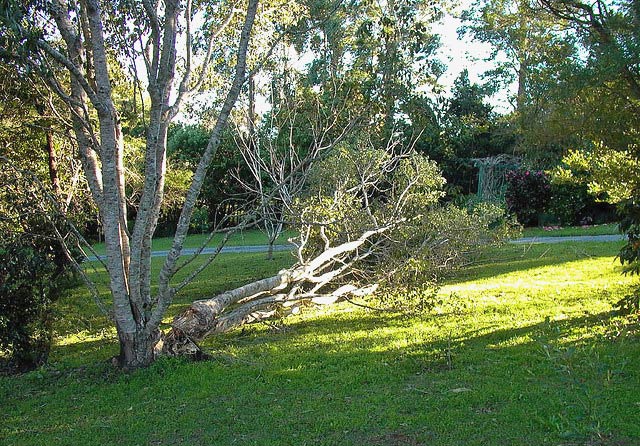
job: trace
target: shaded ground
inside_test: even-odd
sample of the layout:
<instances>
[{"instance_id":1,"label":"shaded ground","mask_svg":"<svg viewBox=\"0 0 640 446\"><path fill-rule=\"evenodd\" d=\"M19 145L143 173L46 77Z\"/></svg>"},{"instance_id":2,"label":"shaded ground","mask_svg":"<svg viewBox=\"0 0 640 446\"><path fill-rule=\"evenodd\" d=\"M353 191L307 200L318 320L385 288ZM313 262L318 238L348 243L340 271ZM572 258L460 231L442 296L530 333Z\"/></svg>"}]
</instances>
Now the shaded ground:
<instances>
[{"instance_id":1,"label":"shaded ground","mask_svg":"<svg viewBox=\"0 0 640 446\"><path fill-rule=\"evenodd\" d=\"M612 304L636 283L621 274L613 259L619 247L612 243L507 245L488 253L480 263L448 281L432 311L416 314L370 312L347 305L312 310L268 325L258 325L215 338L205 345L214 360L196 363L164 359L147 369L128 374L115 371L105 359L118 351L115 337L107 332L104 339L80 341L65 335L56 346L55 359L74 363L55 362L45 369L17 377L0 379L0 445L128 445L365 446L640 446L640 325L637 317L622 317L612 311ZM238 274L240 262L249 270L272 264L258 255L236 256L228 277L210 276L221 287ZM96 332L95 324L86 330Z\"/></svg>"}]
</instances>

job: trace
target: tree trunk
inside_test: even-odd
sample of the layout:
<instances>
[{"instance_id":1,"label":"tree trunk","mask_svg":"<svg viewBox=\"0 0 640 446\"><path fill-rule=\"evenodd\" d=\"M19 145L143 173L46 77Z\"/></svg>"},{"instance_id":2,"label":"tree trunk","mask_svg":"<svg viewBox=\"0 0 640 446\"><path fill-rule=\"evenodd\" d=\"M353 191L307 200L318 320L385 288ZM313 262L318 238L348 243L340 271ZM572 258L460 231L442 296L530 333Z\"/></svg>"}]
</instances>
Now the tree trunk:
<instances>
[{"instance_id":1,"label":"tree trunk","mask_svg":"<svg viewBox=\"0 0 640 446\"><path fill-rule=\"evenodd\" d=\"M266 259L269 260L273 260L273 255L275 240L275 238L273 238L269 240L269 242L268 249Z\"/></svg>"},{"instance_id":2,"label":"tree trunk","mask_svg":"<svg viewBox=\"0 0 640 446\"><path fill-rule=\"evenodd\" d=\"M155 360L157 353L155 348L160 340L161 334L159 330L155 330L149 337L140 331L133 333L126 333L122 330L118 330L118 336L120 348L120 352L117 358L117 365L126 370L130 370L141 367L145 367L149 365Z\"/></svg>"},{"instance_id":3,"label":"tree trunk","mask_svg":"<svg viewBox=\"0 0 640 446\"><path fill-rule=\"evenodd\" d=\"M46 132L46 149L48 157L48 164L50 180L56 197L60 198L62 195L59 178L57 164L57 159L55 151L55 147L53 139L53 133L49 128Z\"/></svg>"},{"instance_id":4,"label":"tree trunk","mask_svg":"<svg viewBox=\"0 0 640 446\"><path fill-rule=\"evenodd\" d=\"M201 79L191 91L191 22L195 14L191 13L192 1L168 0L159 3L150 1L138 2L146 15L139 38L146 41L140 58L146 65L151 103L145 160L145 177L143 194L132 236L128 232L123 155L123 137L119 116L113 98L107 35L103 20L110 13L102 10L103 2L96 0L75 2L52 0L33 7L38 22L47 23L51 17L60 35L48 39L50 33L44 33L37 41L38 51L69 72L69 91L53 74L44 76L49 85L72 110L71 118L82 158L83 168L100 215L106 248L106 265L113 304L113 316L120 344L120 353L116 361L124 368L131 369L148 365L155 359L154 347L160 338L159 326L176 292L169 283L175 272L192 213L209 166L222 137L229 116L245 81L248 49L259 0L248 0L236 56L236 69L228 92L206 150L198 166L186 198L173 245L159 276L157 294L152 295L150 242L156 226L163 196L166 167L166 135L169 124L179 111L180 102L188 92L198 91L207 70L208 60L203 63ZM178 57L178 34L183 31L179 19L184 11L187 47L183 80L176 92L174 79ZM229 23L236 13L235 9L220 31ZM53 147L49 139L49 155L52 162ZM170 102L173 93L177 93L172 106ZM48 66L48 60L41 65Z\"/></svg>"},{"instance_id":5,"label":"tree trunk","mask_svg":"<svg viewBox=\"0 0 640 446\"><path fill-rule=\"evenodd\" d=\"M526 56L522 56L522 60L520 60L520 66L518 70L518 86L516 100L516 106L517 112L521 114L523 110L526 103L526 96L527 92L526 88L527 80L528 69L527 65Z\"/></svg>"}]
</instances>

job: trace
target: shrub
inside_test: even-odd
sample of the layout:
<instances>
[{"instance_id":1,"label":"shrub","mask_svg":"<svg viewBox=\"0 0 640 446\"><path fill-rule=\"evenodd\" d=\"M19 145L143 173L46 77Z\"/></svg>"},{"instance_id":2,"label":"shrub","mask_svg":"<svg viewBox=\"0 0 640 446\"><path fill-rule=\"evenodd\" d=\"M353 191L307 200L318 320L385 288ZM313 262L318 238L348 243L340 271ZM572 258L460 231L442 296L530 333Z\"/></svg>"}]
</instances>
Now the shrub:
<instances>
[{"instance_id":1,"label":"shrub","mask_svg":"<svg viewBox=\"0 0 640 446\"><path fill-rule=\"evenodd\" d=\"M52 306L70 282L65 265L61 265L58 259L60 254L55 243L46 243L36 242L15 237L12 241L4 240L0 248L0 349L8 356L8 370L22 372L38 367L46 362L52 341L51 326L53 318Z\"/></svg>"},{"instance_id":2,"label":"shrub","mask_svg":"<svg viewBox=\"0 0 640 446\"><path fill-rule=\"evenodd\" d=\"M199 207L195 207L190 224L190 229L195 233L199 234L203 234L209 230L209 223L208 218L209 214L209 210L207 206L203 206Z\"/></svg>"},{"instance_id":3,"label":"shrub","mask_svg":"<svg viewBox=\"0 0 640 446\"><path fill-rule=\"evenodd\" d=\"M620 261L624 267L624 272L630 274L640 275L640 197L640 193L637 196L623 201L620 206L620 213L623 217L620 223L620 229L627 237L627 242L622 248L618 256ZM621 311L628 313L640 310L640 289L636 289L633 293L621 300L617 305Z\"/></svg>"},{"instance_id":4,"label":"shrub","mask_svg":"<svg viewBox=\"0 0 640 446\"><path fill-rule=\"evenodd\" d=\"M588 224L593 222L592 210L595 205L595 200L588 190L588 186L585 184L554 180L551 184L551 199L548 208L549 213L556 217L560 225L568 226L582 224Z\"/></svg>"},{"instance_id":5,"label":"shrub","mask_svg":"<svg viewBox=\"0 0 640 446\"><path fill-rule=\"evenodd\" d=\"M622 264L625 265L625 272L633 274L640 275L640 198L630 198L622 203L620 207L620 212L623 217L620 223L620 230L627 235L627 243L622 249L619 255L619 258Z\"/></svg>"},{"instance_id":6,"label":"shrub","mask_svg":"<svg viewBox=\"0 0 640 446\"><path fill-rule=\"evenodd\" d=\"M70 263L63 246L58 240L57 235L72 239L67 220L59 215L52 201L43 197L47 191L33 174L10 169L0 169L0 258L0 356L2 364L2 371L19 372L30 370L46 362L51 344L52 304L71 283L72 276L69 272ZM72 255L79 258L81 253L74 249ZM54 231L54 222L59 232Z\"/></svg>"},{"instance_id":7,"label":"shrub","mask_svg":"<svg viewBox=\"0 0 640 446\"><path fill-rule=\"evenodd\" d=\"M538 215L544 211L548 204L551 197L551 186L548 177L543 171L523 170L514 170L506 173L506 177L507 187L505 195L505 199L508 211L516 215L519 222L526 226L535 226L538 222Z\"/></svg>"}]
</instances>

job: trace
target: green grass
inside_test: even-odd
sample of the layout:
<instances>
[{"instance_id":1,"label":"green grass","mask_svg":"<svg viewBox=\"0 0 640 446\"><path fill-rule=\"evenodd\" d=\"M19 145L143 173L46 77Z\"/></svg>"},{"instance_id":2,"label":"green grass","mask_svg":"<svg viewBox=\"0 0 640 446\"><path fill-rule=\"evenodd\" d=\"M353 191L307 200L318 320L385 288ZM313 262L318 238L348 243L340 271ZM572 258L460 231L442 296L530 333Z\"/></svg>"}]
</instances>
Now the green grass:
<instances>
[{"instance_id":1,"label":"green grass","mask_svg":"<svg viewBox=\"0 0 640 446\"><path fill-rule=\"evenodd\" d=\"M226 245L229 246L241 246L264 245L268 244L267 236L261 231L253 229L236 233L232 235ZM191 234L185 239L184 248L199 248L206 240L209 234ZM172 247L173 238L171 237L153 238L152 245L152 250L168 250ZM293 231L286 230L276 239L276 244L283 244L287 243L287 239L296 235ZM223 238L223 234L216 234L207 246L216 247ZM104 243L98 243L92 246L98 254L105 254L105 249Z\"/></svg>"},{"instance_id":2,"label":"green grass","mask_svg":"<svg viewBox=\"0 0 640 446\"><path fill-rule=\"evenodd\" d=\"M619 243L564 243L555 245L507 246L489 253L477 264L448 281L440 293L443 301L431 313L408 315L372 312L348 305L309 310L271 326L257 325L210 340L205 346L215 356L212 361L195 363L163 358L148 369L126 374L114 370L106 360L117 350L114 335L96 316L80 290L60 304L64 315L50 367L21 376L0 378L0 402L3 414L0 430L0 444L15 445L419 445L515 445L639 445L640 441L640 328L637 318L617 316L611 309L613 303L630 291L635 281L622 275L614 259ZM255 276L269 274L291 261L285 252L274 262L266 262L261 255L223 256L218 266L186 293L189 298L202 297ZM176 306L181 308L190 300L184 295Z\"/></svg>"},{"instance_id":3,"label":"green grass","mask_svg":"<svg viewBox=\"0 0 640 446\"><path fill-rule=\"evenodd\" d=\"M543 228L525 228L523 231L523 237L543 237L566 236L606 235L610 235L619 234L618 226L615 222L610 224L605 224L588 226L566 227L560 227L555 229L547 230Z\"/></svg>"}]
</instances>

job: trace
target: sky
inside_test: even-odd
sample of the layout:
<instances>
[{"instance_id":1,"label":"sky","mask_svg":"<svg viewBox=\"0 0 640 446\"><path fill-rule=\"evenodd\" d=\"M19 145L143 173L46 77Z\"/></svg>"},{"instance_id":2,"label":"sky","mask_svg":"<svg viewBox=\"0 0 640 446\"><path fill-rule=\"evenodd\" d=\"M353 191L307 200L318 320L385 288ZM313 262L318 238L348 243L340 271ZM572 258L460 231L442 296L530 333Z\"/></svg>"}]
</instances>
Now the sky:
<instances>
[{"instance_id":1,"label":"sky","mask_svg":"<svg viewBox=\"0 0 640 446\"><path fill-rule=\"evenodd\" d=\"M462 24L461 20L447 13L441 21L434 25L433 29L434 33L440 35L442 47L439 52L439 57L448 67L447 71L440 79L440 83L444 85L446 89L450 89L461 71L466 68L469 73L469 78L472 83L482 83L482 74L493 67L492 63L485 60L491 52L491 45L476 41L467 35L461 41L458 37L457 30ZM507 95L515 91L515 84L512 92L501 92L490 99L489 103L495 107L496 111L503 112L512 111L507 99Z\"/></svg>"},{"instance_id":2,"label":"sky","mask_svg":"<svg viewBox=\"0 0 640 446\"><path fill-rule=\"evenodd\" d=\"M447 66L447 70L439 80L440 84L444 86L445 94L452 89L454 81L465 67L469 73L469 78L472 83L483 83L481 75L493 67L492 63L485 60L491 52L491 45L476 41L467 35L462 39L458 38L457 29L463 24L460 19L451 14L446 14L440 21L433 25L433 32L440 36L441 44L438 54L439 59ZM512 111L512 107L507 100L507 95L515 93L516 85L513 84L511 92L503 91L488 99L489 104L493 106L496 112L505 113ZM293 63L301 68L312 60L312 54L299 55L291 48L291 56ZM265 98L258 97L256 105L256 111L261 114L267 111L269 107ZM471 0L461 0L460 5L453 14L457 14L471 4Z\"/></svg>"}]
</instances>

